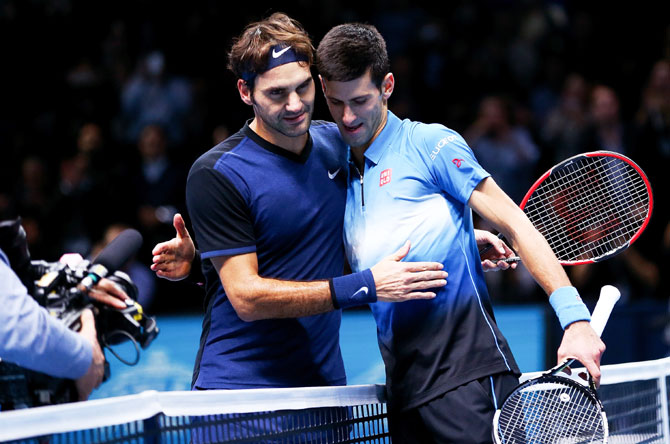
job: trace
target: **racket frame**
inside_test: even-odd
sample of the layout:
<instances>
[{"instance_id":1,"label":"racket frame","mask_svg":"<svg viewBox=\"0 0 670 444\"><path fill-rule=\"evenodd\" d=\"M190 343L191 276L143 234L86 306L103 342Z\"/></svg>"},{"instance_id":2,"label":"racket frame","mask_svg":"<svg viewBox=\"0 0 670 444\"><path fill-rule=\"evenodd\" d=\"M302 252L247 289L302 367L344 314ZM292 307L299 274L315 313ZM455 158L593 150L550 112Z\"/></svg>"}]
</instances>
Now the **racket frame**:
<instances>
[{"instance_id":1,"label":"racket frame","mask_svg":"<svg viewBox=\"0 0 670 444\"><path fill-rule=\"evenodd\" d=\"M592 379L589 374L589 380L588 384L581 383L569 377L560 375L563 370L575 361L571 359L558 365L537 377L526 381L517 386L511 393L506 396L501 405L495 412L493 420L493 436L495 444L511 444L511 442L503 441L500 433L500 416L508 400L521 391L526 389L535 385L556 383L569 386L586 396L590 403L597 408L601 417L603 428L603 444L608 443L609 433L608 421L603 405L598 396Z\"/></svg>"},{"instance_id":2,"label":"racket frame","mask_svg":"<svg viewBox=\"0 0 670 444\"><path fill-rule=\"evenodd\" d=\"M578 154L567 159L552 167L536 180L524 197L519 206L523 211L533 194L548 177L557 172L586 157L596 157L603 156L616 158L630 165L640 176L644 182L649 200L647 214L642 224L628 242L611 251L606 254L593 259L577 260L559 260L560 265L581 265L599 262L609 258L621 252L626 249L635 242L646 228L653 212L653 195L651 185L644 171L631 159L621 154L614 152L602 150ZM522 260L517 256L491 261L495 263L501 261L510 263ZM492 247L490 246L485 249L481 250L480 254L488 250ZM503 234L498 234L501 239Z\"/></svg>"}]
</instances>

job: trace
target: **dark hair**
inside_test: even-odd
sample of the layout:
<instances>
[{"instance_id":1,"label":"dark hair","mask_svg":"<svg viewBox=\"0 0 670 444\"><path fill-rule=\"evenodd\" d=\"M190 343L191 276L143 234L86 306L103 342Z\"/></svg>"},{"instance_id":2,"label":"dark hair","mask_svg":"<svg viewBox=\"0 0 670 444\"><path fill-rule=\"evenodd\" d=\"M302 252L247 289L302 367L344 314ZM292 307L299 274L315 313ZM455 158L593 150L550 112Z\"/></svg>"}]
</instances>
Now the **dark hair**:
<instances>
[{"instance_id":1,"label":"dark hair","mask_svg":"<svg viewBox=\"0 0 670 444\"><path fill-rule=\"evenodd\" d=\"M322 39L317 50L317 68L321 76L326 80L341 81L350 81L361 77L370 69L372 81L379 87L390 70L390 64L387 52L385 40L374 26L360 23L349 23L334 27Z\"/></svg>"},{"instance_id":2,"label":"dark hair","mask_svg":"<svg viewBox=\"0 0 670 444\"><path fill-rule=\"evenodd\" d=\"M310 38L300 23L283 13L278 12L265 19L249 24L239 37L235 39L228 55L228 68L239 78L243 78L246 73L260 74L266 70L269 53L271 47L282 44L291 47L297 54L306 56L308 65L312 65L314 57L314 48Z\"/></svg>"}]
</instances>

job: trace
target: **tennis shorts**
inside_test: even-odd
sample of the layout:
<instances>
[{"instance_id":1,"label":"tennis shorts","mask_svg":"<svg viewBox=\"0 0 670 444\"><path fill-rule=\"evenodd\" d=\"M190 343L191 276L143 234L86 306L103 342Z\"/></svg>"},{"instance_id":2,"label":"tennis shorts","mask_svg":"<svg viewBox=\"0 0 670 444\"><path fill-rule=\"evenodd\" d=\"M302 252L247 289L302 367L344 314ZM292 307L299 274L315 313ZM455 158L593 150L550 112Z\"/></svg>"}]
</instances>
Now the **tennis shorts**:
<instances>
[{"instance_id":1,"label":"tennis shorts","mask_svg":"<svg viewBox=\"0 0 670 444\"><path fill-rule=\"evenodd\" d=\"M389 409L389 428L393 444L411 444L446 443L469 444L492 443L492 424L494 413L505 398L519 383L518 377L510 372L504 372L474 380L447 392L420 406L405 411Z\"/></svg>"}]
</instances>

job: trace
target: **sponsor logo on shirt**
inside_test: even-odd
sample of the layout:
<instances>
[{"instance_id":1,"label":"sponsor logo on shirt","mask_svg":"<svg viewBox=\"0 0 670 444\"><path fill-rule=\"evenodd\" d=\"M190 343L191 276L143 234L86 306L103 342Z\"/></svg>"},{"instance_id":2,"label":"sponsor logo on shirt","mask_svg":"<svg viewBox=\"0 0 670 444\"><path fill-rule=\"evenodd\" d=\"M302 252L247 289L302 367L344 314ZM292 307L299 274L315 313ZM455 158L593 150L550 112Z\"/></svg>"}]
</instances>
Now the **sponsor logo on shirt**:
<instances>
[{"instance_id":1,"label":"sponsor logo on shirt","mask_svg":"<svg viewBox=\"0 0 670 444\"><path fill-rule=\"evenodd\" d=\"M461 166L462 161L463 163L463 159L454 158L452 161L452 163L454 163L459 169Z\"/></svg>"},{"instance_id":2,"label":"sponsor logo on shirt","mask_svg":"<svg viewBox=\"0 0 670 444\"><path fill-rule=\"evenodd\" d=\"M456 138L456 136L452 135L446 137L441 139L438 141L430 155L431 160L434 160L444 146L448 143L453 142Z\"/></svg>"},{"instance_id":3,"label":"sponsor logo on shirt","mask_svg":"<svg viewBox=\"0 0 670 444\"><path fill-rule=\"evenodd\" d=\"M387 184L391 182L391 169L386 169L381 172L380 177L380 181L379 185L380 187Z\"/></svg>"},{"instance_id":4,"label":"sponsor logo on shirt","mask_svg":"<svg viewBox=\"0 0 670 444\"><path fill-rule=\"evenodd\" d=\"M341 167L339 168L333 172L331 173L328 169L328 175L329 179L333 180L337 175L341 169Z\"/></svg>"}]
</instances>

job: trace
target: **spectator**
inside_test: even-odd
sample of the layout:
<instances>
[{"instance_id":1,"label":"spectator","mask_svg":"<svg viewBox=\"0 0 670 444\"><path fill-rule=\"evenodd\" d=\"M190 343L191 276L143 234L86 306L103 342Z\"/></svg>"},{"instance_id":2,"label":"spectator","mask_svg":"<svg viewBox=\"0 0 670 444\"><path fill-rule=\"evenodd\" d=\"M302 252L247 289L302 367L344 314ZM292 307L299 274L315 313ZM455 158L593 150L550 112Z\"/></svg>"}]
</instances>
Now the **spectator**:
<instances>
[{"instance_id":1,"label":"spectator","mask_svg":"<svg viewBox=\"0 0 670 444\"><path fill-rule=\"evenodd\" d=\"M549 150L547 164L551 166L577 153L588 121L588 84L581 74L572 72L565 79L558 104L550 111L541 131L541 136Z\"/></svg>"},{"instance_id":2,"label":"spectator","mask_svg":"<svg viewBox=\"0 0 670 444\"><path fill-rule=\"evenodd\" d=\"M14 189L12 201L8 216L13 217L18 215L22 216L30 250L44 258L52 258L58 253L55 247L45 241L51 237L49 221L54 198L51 186L48 165L43 159L37 156L28 156L22 161L20 180Z\"/></svg>"},{"instance_id":3,"label":"spectator","mask_svg":"<svg viewBox=\"0 0 670 444\"><path fill-rule=\"evenodd\" d=\"M636 243L631 246L632 260L631 266L635 266L640 272L638 281L641 285L640 292L665 300L670 289L670 283L666 274L662 272L670 263L670 208L667 204L669 197L667 189L661 179L670 167L670 60L662 59L654 63L647 82L642 92L641 103L636 116L636 140L631 153L632 158L642 167L651 182L655 199L654 213L644 235Z\"/></svg>"},{"instance_id":4,"label":"spectator","mask_svg":"<svg viewBox=\"0 0 670 444\"><path fill-rule=\"evenodd\" d=\"M538 148L534 142L528 129L522 126L515 126L512 120L513 116L511 105L503 98L499 96L487 96L480 104L477 120L465 131L465 138L484 168L489 171L494 179L505 192L518 204L534 181L536 177L536 167L540 153Z\"/></svg>"},{"instance_id":5,"label":"spectator","mask_svg":"<svg viewBox=\"0 0 670 444\"><path fill-rule=\"evenodd\" d=\"M58 226L58 237L61 241L60 250L83 255L90 254L93 242L102 232L103 228L101 221L115 213L114 209L118 207L114 202L110 192L112 182L110 178L114 171L113 165L106 154L103 132L99 124L90 122L81 126L77 136L75 153L60 162L60 176L55 204L54 214L66 215L66 217L54 218L52 223Z\"/></svg>"},{"instance_id":6,"label":"spectator","mask_svg":"<svg viewBox=\"0 0 670 444\"><path fill-rule=\"evenodd\" d=\"M632 145L632 134L630 126L623 119L620 110L620 105L617 93L612 88L602 85L595 85L591 92L589 106L589 123L586 128L582 142L580 152L604 150L625 154L629 152Z\"/></svg>"},{"instance_id":7,"label":"spectator","mask_svg":"<svg viewBox=\"0 0 670 444\"><path fill-rule=\"evenodd\" d=\"M175 213L185 210L183 206L186 180L184 170L177 165L173 163L167 151L167 137L162 127L155 125L149 125L143 128L137 143L137 152L139 156L139 162L135 169L131 170L133 187L130 191L134 197L135 205L140 230L145 238L145 245L152 245L170 235L172 231L172 220Z\"/></svg>"},{"instance_id":8,"label":"spectator","mask_svg":"<svg viewBox=\"0 0 670 444\"><path fill-rule=\"evenodd\" d=\"M183 142L187 132L187 128L185 122L192 105L192 94L190 82L186 79L171 74L166 71L165 58L162 52L155 51L148 54L142 61L137 71L123 87L121 99L122 110L123 134L125 141L132 142L137 140L144 127L150 124L157 124L166 129L167 141L172 145L179 145Z\"/></svg>"}]
</instances>

